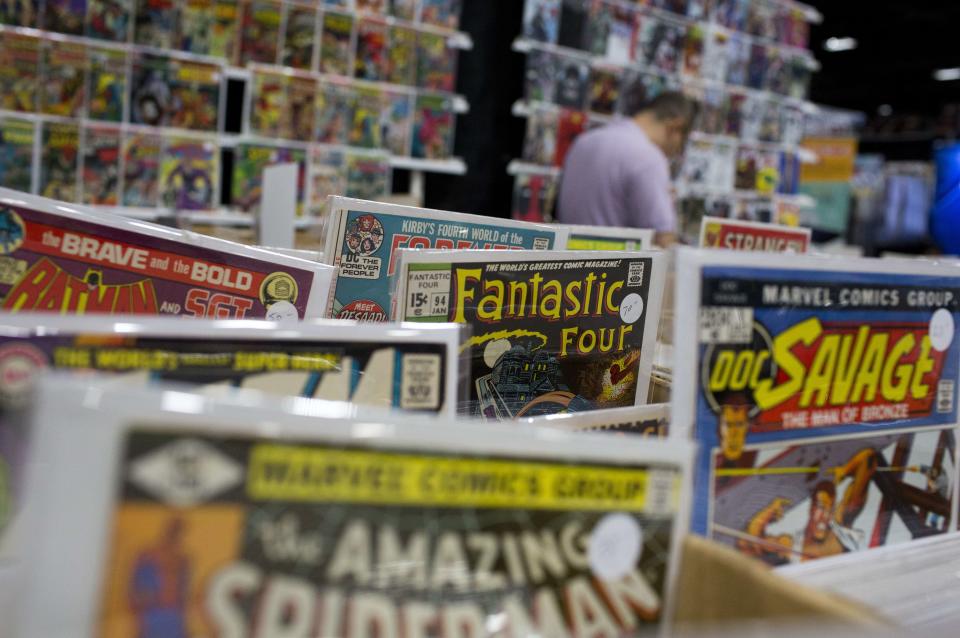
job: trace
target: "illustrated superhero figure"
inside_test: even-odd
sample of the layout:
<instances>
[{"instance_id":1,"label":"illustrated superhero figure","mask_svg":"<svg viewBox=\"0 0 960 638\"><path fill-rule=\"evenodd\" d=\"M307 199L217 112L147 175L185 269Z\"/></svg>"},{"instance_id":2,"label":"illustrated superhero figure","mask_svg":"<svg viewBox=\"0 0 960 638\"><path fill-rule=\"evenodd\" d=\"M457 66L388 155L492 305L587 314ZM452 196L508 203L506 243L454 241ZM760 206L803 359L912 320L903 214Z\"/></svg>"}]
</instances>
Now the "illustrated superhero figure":
<instances>
[{"instance_id":1,"label":"illustrated superhero figure","mask_svg":"<svg viewBox=\"0 0 960 638\"><path fill-rule=\"evenodd\" d=\"M137 619L137 638L185 638L188 634L186 619L186 605L189 593L190 573L190 562L182 547L184 528L183 520L173 519L168 524L157 544L141 552L135 561L130 586L130 605Z\"/></svg>"}]
</instances>

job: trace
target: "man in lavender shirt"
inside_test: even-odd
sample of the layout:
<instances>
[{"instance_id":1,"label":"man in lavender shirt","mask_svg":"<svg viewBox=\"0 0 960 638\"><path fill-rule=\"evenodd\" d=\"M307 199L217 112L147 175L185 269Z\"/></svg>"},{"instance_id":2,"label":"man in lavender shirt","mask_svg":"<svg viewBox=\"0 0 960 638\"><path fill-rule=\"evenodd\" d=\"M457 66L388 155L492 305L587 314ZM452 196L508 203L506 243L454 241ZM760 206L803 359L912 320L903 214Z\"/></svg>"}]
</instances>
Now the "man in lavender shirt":
<instances>
[{"instance_id":1,"label":"man in lavender shirt","mask_svg":"<svg viewBox=\"0 0 960 638\"><path fill-rule=\"evenodd\" d=\"M697 104L678 92L662 93L648 102L641 102L636 96L644 94L641 87L631 87L625 97L624 104L627 117L618 118L611 123L583 134L575 142L566 158L558 203L558 219L561 223L621 227L651 228L657 231L659 243L673 243L677 230L677 218L671 190L670 161L681 158L697 109Z\"/></svg>"}]
</instances>

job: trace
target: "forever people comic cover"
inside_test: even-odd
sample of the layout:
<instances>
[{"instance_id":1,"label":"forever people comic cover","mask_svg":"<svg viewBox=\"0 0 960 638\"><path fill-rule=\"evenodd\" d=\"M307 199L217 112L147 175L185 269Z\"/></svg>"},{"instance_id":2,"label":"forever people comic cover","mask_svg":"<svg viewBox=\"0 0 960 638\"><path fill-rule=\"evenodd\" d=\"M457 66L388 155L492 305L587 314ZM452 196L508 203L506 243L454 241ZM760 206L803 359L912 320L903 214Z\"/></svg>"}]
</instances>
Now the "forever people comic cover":
<instances>
[{"instance_id":1,"label":"forever people comic cover","mask_svg":"<svg viewBox=\"0 0 960 638\"><path fill-rule=\"evenodd\" d=\"M546 251L542 255L484 251L424 251L402 250L397 277L397 320L462 323L471 327L471 336L464 346L470 364L470 394L458 403L460 415L497 420L641 405L647 400L665 276L664 257L656 252L592 252Z\"/></svg>"}]
</instances>

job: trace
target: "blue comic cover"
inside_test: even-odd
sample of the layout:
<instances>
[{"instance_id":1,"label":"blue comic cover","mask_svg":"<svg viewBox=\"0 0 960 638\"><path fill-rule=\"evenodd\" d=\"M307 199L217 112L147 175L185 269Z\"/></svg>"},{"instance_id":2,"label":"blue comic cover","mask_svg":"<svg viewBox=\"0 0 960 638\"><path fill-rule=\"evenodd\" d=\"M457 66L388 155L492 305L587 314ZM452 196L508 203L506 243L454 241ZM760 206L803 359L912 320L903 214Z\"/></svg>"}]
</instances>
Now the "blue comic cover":
<instances>
[{"instance_id":1,"label":"blue comic cover","mask_svg":"<svg viewBox=\"0 0 960 638\"><path fill-rule=\"evenodd\" d=\"M960 310L960 278L928 268L915 274L706 265L700 273L694 429L699 445L692 530L775 566L804 561L937 535L949 529L955 500L957 403L955 398L960 350L954 331Z\"/></svg>"},{"instance_id":2,"label":"blue comic cover","mask_svg":"<svg viewBox=\"0 0 960 638\"><path fill-rule=\"evenodd\" d=\"M337 269L328 307L328 317L383 322L390 320L392 278L396 270L397 250L401 248L547 250L561 247L565 240L564 231L545 226L407 207L398 207L372 204L361 200L334 198L331 202L331 217L325 253Z\"/></svg>"}]
</instances>

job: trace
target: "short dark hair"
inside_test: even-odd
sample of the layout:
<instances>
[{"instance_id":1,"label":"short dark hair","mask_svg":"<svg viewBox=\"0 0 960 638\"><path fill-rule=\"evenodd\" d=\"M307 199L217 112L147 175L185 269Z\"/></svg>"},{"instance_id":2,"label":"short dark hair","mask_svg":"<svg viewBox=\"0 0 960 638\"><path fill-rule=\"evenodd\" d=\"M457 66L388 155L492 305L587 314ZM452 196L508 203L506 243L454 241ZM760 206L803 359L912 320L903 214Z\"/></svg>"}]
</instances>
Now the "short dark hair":
<instances>
[{"instance_id":1,"label":"short dark hair","mask_svg":"<svg viewBox=\"0 0 960 638\"><path fill-rule=\"evenodd\" d=\"M648 88L641 78L626 88L623 103L625 116L632 117L642 113L650 113L660 122L681 117L685 122L692 124L696 117L698 110L698 105L696 101L677 91L663 91L651 96Z\"/></svg>"}]
</instances>

